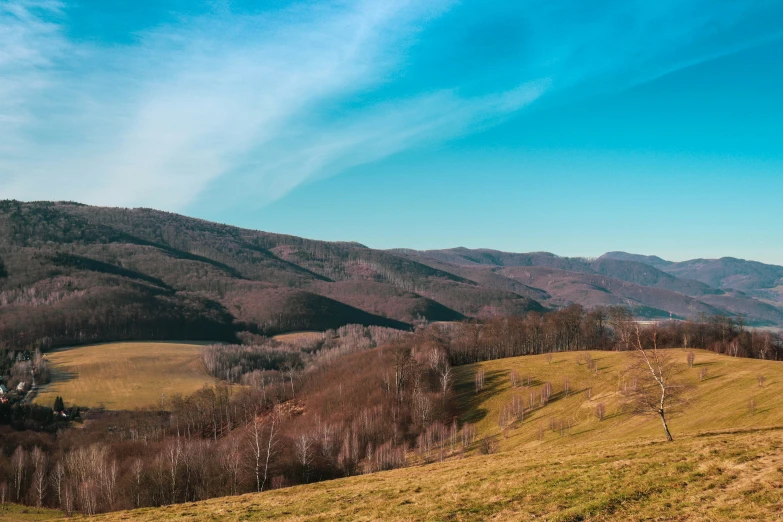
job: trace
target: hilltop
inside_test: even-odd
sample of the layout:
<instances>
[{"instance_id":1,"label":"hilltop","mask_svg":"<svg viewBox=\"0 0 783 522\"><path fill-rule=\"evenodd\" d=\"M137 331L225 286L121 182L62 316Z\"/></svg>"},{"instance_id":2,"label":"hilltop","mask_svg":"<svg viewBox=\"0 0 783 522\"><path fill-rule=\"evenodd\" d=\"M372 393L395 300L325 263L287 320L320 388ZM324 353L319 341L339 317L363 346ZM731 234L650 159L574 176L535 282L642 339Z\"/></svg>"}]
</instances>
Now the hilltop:
<instances>
[{"instance_id":1,"label":"hilltop","mask_svg":"<svg viewBox=\"0 0 783 522\"><path fill-rule=\"evenodd\" d=\"M154 210L92 207L68 202L33 202L2 201L0 211L0 335L18 348L36 344L45 347L124 340L202 340L235 341L299 330L326 330L350 323L408 329L418 320L447 321L539 312L576 303L587 307L625 305L642 317L688 318L704 314L743 315L745 325L783 325L783 306L778 298L783 267L736 261L672 263L614 253L595 260L559 257L548 253L516 254L487 250L450 249L441 251L375 250L355 242L326 242L229 226Z\"/></svg>"}]
</instances>

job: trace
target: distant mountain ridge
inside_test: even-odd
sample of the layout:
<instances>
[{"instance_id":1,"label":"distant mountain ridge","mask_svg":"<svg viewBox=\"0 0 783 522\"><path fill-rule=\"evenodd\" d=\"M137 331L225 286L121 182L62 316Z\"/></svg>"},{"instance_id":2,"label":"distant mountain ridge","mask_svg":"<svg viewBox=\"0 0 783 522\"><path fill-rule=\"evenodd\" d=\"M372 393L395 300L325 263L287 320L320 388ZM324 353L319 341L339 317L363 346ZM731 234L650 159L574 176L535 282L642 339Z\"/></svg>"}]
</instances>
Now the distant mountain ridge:
<instances>
[{"instance_id":1,"label":"distant mountain ridge","mask_svg":"<svg viewBox=\"0 0 783 522\"><path fill-rule=\"evenodd\" d=\"M448 321L545 310L577 303L588 307L619 304L632 307L639 316L689 318L704 313L743 314L748 324L783 325L783 299L780 292L783 267L726 258L672 263L657 257L612 252L595 259L561 257L547 252L511 253L487 249L405 250L375 250L354 242L326 242L229 226L155 210L92 207L73 203L0 201L0 342L22 346L33 343L49 345L128 339L198 339L231 340L295 330L334 328L351 322L409 329L416 320Z\"/></svg>"}]
</instances>

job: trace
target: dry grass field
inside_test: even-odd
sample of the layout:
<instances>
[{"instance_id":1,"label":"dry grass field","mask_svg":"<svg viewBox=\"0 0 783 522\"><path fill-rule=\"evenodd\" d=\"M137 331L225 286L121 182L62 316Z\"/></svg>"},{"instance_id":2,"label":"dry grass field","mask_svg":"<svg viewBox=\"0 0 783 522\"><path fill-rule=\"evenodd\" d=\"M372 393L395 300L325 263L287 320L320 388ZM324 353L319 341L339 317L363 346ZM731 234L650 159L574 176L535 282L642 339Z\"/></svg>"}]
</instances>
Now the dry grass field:
<instances>
[{"instance_id":1,"label":"dry grass field","mask_svg":"<svg viewBox=\"0 0 783 522\"><path fill-rule=\"evenodd\" d=\"M783 363L731 358L697 350L693 369L685 366L680 377L693 383L689 404L670 423L676 441L666 443L658 419L632 416L623 409L619 390L629 359L629 353L591 352L597 371L588 369L582 352L560 354L506 359L457 368L456 390L464 409L463 419L475 423L480 436L492 436L498 443L498 454L479 455L477 441L464 457L455 456L443 462L262 493L152 509L106 514L101 520L557 520L783 520ZM516 422L504 436L497 422L501 408L517 395L537 394L546 381L551 383L554 391L551 402L533 409L522 423ZM509 371L531 377L531 386L511 388ZM473 378L479 367L485 370L486 388L476 394ZM550 419L570 421L570 430L552 430ZM594 414L598 403L605 404L606 416L600 421ZM685 350L672 350L672 355L685 361ZM569 380L570 394L563 393L565 378Z\"/></svg>"},{"instance_id":2,"label":"dry grass field","mask_svg":"<svg viewBox=\"0 0 783 522\"><path fill-rule=\"evenodd\" d=\"M553 354L550 363L546 356L518 357L485 362L480 364L485 373L485 388L480 394L475 393L474 376L479 365L456 367L455 387L463 410L462 420L476 423L478 435L497 435L502 449L537 443L539 426L545 427L544 441L559 439L561 435L548 429L552 420L570 423L569 438L585 442L595 440L635 440L641 436L654 438L663 434L658 417L636 417L624 412L620 388L632 355L627 352L568 352ZM727 429L783 426L783 362L728 357L703 350L694 350L694 367L687 367L687 350L666 350L681 366L680 380L693 388L687 393L688 403L680 413L672 415L669 423L674 437ZM538 399L542 385L551 382L553 395L547 406L537 407L527 413L524 422L512 425L507 438L502 437L498 421L502 406L510 404L515 395L529 403L531 393ZM523 379L530 375L532 386L512 387L509 377L513 370ZM596 419L596 408L603 403L606 412L603 422ZM585 362L586 353L594 360L596 371L590 370ZM565 380L569 380L570 394L564 394ZM749 408L751 399L755 402L755 409Z\"/></svg>"},{"instance_id":3,"label":"dry grass field","mask_svg":"<svg viewBox=\"0 0 783 522\"><path fill-rule=\"evenodd\" d=\"M63 516L63 512L49 509L38 509L34 507L6 503L0 510L0 522L14 522L35 521L52 520Z\"/></svg>"},{"instance_id":4,"label":"dry grass field","mask_svg":"<svg viewBox=\"0 0 783 522\"><path fill-rule=\"evenodd\" d=\"M276 335L272 337L275 340L285 343L292 343L294 344L300 342L315 341L323 338L324 334L323 332L311 331L303 331L299 332L294 332Z\"/></svg>"},{"instance_id":5,"label":"dry grass field","mask_svg":"<svg viewBox=\"0 0 783 522\"><path fill-rule=\"evenodd\" d=\"M63 349L45 354L52 368L52 382L40 388L33 402L50 405L59 394L66 403L90 407L102 406L108 409L133 409L161 404L161 393L168 397L178 393L185 395L195 392L206 384L216 381L206 373L201 357L201 346L197 344L147 342L103 344Z\"/></svg>"}]
</instances>

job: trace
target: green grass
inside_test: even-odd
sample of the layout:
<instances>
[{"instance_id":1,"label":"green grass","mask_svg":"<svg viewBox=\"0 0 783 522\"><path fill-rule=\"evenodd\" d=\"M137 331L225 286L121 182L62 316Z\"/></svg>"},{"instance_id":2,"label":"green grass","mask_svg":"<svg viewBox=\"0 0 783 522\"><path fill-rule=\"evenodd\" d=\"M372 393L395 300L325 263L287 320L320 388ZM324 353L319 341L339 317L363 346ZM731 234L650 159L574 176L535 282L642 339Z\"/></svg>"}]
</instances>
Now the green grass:
<instances>
[{"instance_id":1,"label":"green grass","mask_svg":"<svg viewBox=\"0 0 783 522\"><path fill-rule=\"evenodd\" d=\"M11 521L33 521L54 520L63 516L63 512L49 509L39 509L32 507L6 503L4 507L0 509L0 522Z\"/></svg>"},{"instance_id":2,"label":"green grass","mask_svg":"<svg viewBox=\"0 0 783 522\"><path fill-rule=\"evenodd\" d=\"M671 422L675 442L665 443L658 420L624 414L617 386L630 357L627 353L593 352L599 370L597 375L578 362L582 353L555 354L550 364L543 356L508 359L457 368L456 389L465 420L475 422L479 436L493 436L499 443L500 453L479 456L476 443L465 457L454 456L443 462L267 492L166 507L108 514L102 520L477 520L767 520L779 518L783 508L783 363L738 359L698 351L695 368L686 368L681 378L693 380L690 404ZM535 378L534 393L548 380L554 386L554 400L530 414L523 423L512 426L506 439L497 424L498 413L514 394L529 393L529 388L512 389L507 375L512 369ZM571 418L573 427L563 435L547 430L542 442L538 437L538 425L548 426L548 418ZM480 365L486 372L486 389L476 395L472 378ZM608 417L600 422L593 414L596 402L606 403ZM560 394L565 377L571 380L571 395ZM751 396L757 400L756 414L749 413L746 403ZM699 368L709 368L708 379L698 381ZM585 389L592 386L593 400L587 399ZM685 350L672 351L685 362ZM764 387L758 385L758 374L765 375Z\"/></svg>"},{"instance_id":3,"label":"green grass","mask_svg":"<svg viewBox=\"0 0 783 522\"><path fill-rule=\"evenodd\" d=\"M214 383L215 379L207 374L201 359L201 346L196 344L145 342L141 343L114 343L77 347L58 350L45 354L52 368L52 382L41 387L34 400L38 404L51 405L57 395L62 396L66 404L93 407L103 406L108 409L130 409L161 405L161 394L170 397L177 393L185 395L195 392L206 384Z\"/></svg>"}]
</instances>

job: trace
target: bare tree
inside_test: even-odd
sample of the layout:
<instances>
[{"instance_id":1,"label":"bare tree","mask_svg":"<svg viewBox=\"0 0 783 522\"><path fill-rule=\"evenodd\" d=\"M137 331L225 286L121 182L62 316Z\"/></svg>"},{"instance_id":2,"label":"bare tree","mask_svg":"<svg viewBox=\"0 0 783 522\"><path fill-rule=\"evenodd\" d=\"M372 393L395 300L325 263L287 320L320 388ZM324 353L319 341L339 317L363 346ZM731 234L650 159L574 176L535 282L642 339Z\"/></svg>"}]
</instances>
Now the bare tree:
<instances>
[{"instance_id":1,"label":"bare tree","mask_svg":"<svg viewBox=\"0 0 783 522\"><path fill-rule=\"evenodd\" d=\"M694 367L695 356L694 352L689 350L687 353L687 363L690 368Z\"/></svg>"},{"instance_id":2,"label":"bare tree","mask_svg":"<svg viewBox=\"0 0 783 522\"><path fill-rule=\"evenodd\" d=\"M595 412L596 418L600 421L602 421L605 417L605 406L603 403L599 403L596 407Z\"/></svg>"},{"instance_id":3,"label":"bare tree","mask_svg":"<svg viewBox=\"0 0 783 522\"><path fill-rule=\"evenodd\" d=\"M551 382L546 381L543 385L540 391L540 402L541 406L546 405L550 399L552 395L552 387Z\"/></svg>"},{"instance_id":4,"label":"bare tree","mask_svg":"<svg viewBox=\"0 0 783 522\"><path fill-rule=\"evenodd\" d=\"M429 353L429 357L430 367L437 373L442 395L443 401L445 401L446 395L452 383L452 369L445 352L441 349L434 348Z\"/></svg>"},{"instance_id":5,"label":"bare tree","mask_svg":"<svg viewBox=\"0 0 783 522\"><path fill-rule=\"evenodd\" d=\"M229 490L232 495L237 495L242 465L242 454L239 446L237 437L231 437L226 443L222 456L222 464L229 477Z\"/></svg>"},{"instance_id":6,"label":"bare tree","mask_svg":"<svg viewBox=\"0 0 783 522\"><path fill-rule=\"evenodd\" d=\"M310 467L314 458L313 451L313 440L307 433L302 433L297 437L294 445L297 461L301 466L305 483L309 483L309 477Z\"/></svg>"},{"instance_id":7,"label":"bare tree","mask_svg":"<svg viewBox=\"0 0 783 522\"><path fill-rule=\"evenodd\" d=\"M634 380L634 386L625 389L631 399L636 413L656 415L660 418L667 441L673 440L667 421L667 416L673 409L684 402L683 394L685 389L684 384L676 380L679 369L668 354L659 349L657 345L657 331L651 331L651 338L645 343L638 325L636 325L635 334L631 342L635 353L634 362L629 371L629 376Z\"/></svg>"},{"instance_id":8,"label":"bare tree","mask_svg":"<svg viewBox=\"0 0 783 522\"><path fill-rule=\"evenodd\" d=\"M50 478L51 486L55 493L57 498L57 505L62 509L63 502L62 497L64 483L66 474L65 467L62 461L58 461L52 470Z\"/></svg>"},{"instance_id":9,"label":"bare tree","mask_svg":"<svg viewBox=\"0 0 783 522\"><path fill-rule=\"evenodd\" d=\"M765 380L765 376L761 374L758 374L757 376L757 380L759 387L763 387L764 385Z\"/></svg>"},{"instance_id":10,"label":"bare tree","mask_svg":"<svg viewBox=\"0 0 783 522\"><path fill-rule=\"evenodd\" d=\"M485 373L483 369L479 368L475 375L475 387L477 393L484 389L485 381Z\"/></svg>"},{"instance_id":11,"label":"bare tree","mask_svg":"<svg viewBox=\"0 0 783 522\"><path fill-rule=\"evenodd\" d=\"M33 467L32 484L32 488L37 508L41 508L43 504L43 500L46 493L47 479L47 454L36 445L31 452L31 460Z\"/></svg>"},{"instance_id":12,"label":"bare tree","mask_svg":"<svg viewBox=\"0 0 783 522\"><path fill-rule=\"evenodd\" d=\"M22 446L17 446L17 447L12 456L11 461L15 498L18 503L21 499L22 489L25 481L27 466L27 453Z\"/></svg>"},{"instance_id":13,"label":"bare tree","mask_svg":"<svg viewBox=\"0 0 783 522\"><path fill-rule=\"evenodd\" d=\"M5 482L0 483L0 506L1 506L3 510L5 510L5 506L8 490L8 486L7 482L3 481Z\"/></svg>"},{"instance_id":14,"label":"bare tree","mask_svg":"<svg viewBox=\"0 0 783 522\"><path fill-rule=\"evenodd\" d=\"M170 496L170 503L176 503L177 493L177 481L179 465L182 455L182 447L179 437L176 441L169 443L169 444L165 451L165 459L169 476Z\"/></svg>"},{"instance_id":15,"label":"bare tree","mask_svg":"<svg viewBox=\"0 0 783 522\"><path fill-rule=\"evenodd\" d=\"M266 419L261 418L260 413L256 408L250 427L248 442L251 452L251 467L256 480L256 492L262 492L267 481L271 461L277 451L280 419L279 408L275 405Z\"/></svg>"},{"instance_id":16,"label":"bare tree","mask_svg":"<svg viewBox=\"0 0 783 522\"><path fill-rule=\"evenodd\" d=\"M707 368L702 367L702 368L699 369L699 381L703 381L707 376L708 372Z\"/></svg>"}]
</instances>

